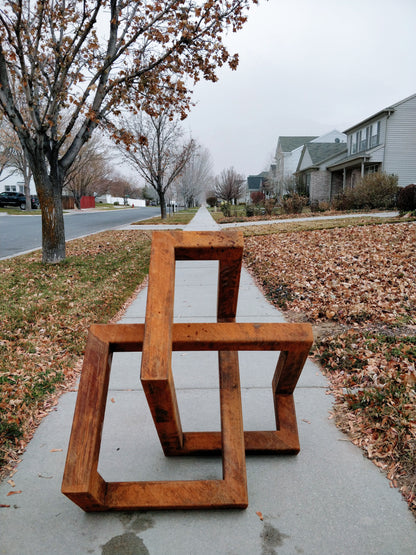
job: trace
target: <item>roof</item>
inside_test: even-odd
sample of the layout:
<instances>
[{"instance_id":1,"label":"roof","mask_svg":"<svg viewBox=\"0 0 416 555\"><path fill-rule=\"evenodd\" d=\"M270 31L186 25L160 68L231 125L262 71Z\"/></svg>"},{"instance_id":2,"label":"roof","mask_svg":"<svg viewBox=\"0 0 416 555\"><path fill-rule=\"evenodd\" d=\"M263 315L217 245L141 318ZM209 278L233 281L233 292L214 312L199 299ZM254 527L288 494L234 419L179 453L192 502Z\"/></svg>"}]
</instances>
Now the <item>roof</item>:
<instances>
[{"instance_id":1,"label":"roof","mask_svg":"<svg viewBox=\"0 0 416 555\"><path fill-rule=\"evenodd\" d=\"M356 154L345 157L338 161L326 167L331 171L341 169L363 162L367 161L371 158L366 152L362 152Z\"/></svg>"},{"instance_id":2,"label":"roof","mask_svg":"<svg viewBox=\"0 0 416 555\"><path fill-rule=\"evenodd\" d=\"M323 143L314 143L310 142L303 147L297 168L297 172L305 171L309 169L315 169L321 165L321 164L347 152L347 144L339 142ZM306 166L301 169L302 164L306 151L308 151L311 161L310 165Z\"/></svg>"},{"instance_id":3,"label":"roof","mask_svg":"<svg viewBox=\"0 0 416 555\"><path fill-rule=\"evenodd\" d=\"M282 152L290 152L319 137L317 136L282 136L277 140L280 145Z\"/></svg>"},{"instance_id":4,"label":"roof","mask_svg":"<svg viewBox=\"0 0 416 555\"><path fill-rule=\"evenodd\" d=\"M415 98L416 94L414 94L396 103L389 107L387 107L372 115L351 127L345 130L344 133L350 133L356 129L362 127L366 123L371 121L384 115L389 115L394 112L399 105L404 103Z\"/></svg>"},{"instance_id":5,"label":"roof","mask_svg":"<svg viewBox=\"0 0 416 555\"><path fill-rule=\"evenodd\" d=\"M347 150L347 144L338 142L338 143L332 142L334 143L310 143L304 146L308 149L309 154L314 165L319 164L326 160Z\"/></svg>"}]
</instances>

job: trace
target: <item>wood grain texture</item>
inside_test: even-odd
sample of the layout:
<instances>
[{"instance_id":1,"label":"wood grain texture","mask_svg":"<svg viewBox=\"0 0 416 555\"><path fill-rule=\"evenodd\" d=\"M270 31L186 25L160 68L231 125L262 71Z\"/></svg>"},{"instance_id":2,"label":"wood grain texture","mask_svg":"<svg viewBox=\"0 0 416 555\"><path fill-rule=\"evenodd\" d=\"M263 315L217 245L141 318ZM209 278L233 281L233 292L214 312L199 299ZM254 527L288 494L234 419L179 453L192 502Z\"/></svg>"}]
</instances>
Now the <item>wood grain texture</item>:
<instances>
[{"instance_id":1,"label":"wood grain texture","mask_svg":"<svg viewBox=\"0 0 416 555\"><path fill-rule=\"evenodd\" d=\"M106 342L98 335L109 336L117 327L113 326L91 326L81 378L62 485L62 492L85 511L124 510L226 508L246 508L248 504L241 402L237 353L222 353L219 367L221 420L220 449L223 459L223 480L215 480L116 482L106 482L97 471L102 429L110 374L111 353L115 350L110 341ZM145 325L134 325L134 332L143 341ZM158 415L160 423L172 424Z\"/></svg>"},{"instance_id":2,"label":"wood grain texture","mask_svg":"<svg viewBox=\"0 0 416 555\"><path fill-rule=\"evenodd\" d=\"M217 308L218 321L234 322L236 314L243 249L243 236L239 231L211 232L204 231L198 232L164 231L153 233L146 312L145 329L141 370L141 380L163 450L166 455L176 453L183 448L183 434L171 366L173 311L174 302L175 264L176 260L220 260Z\"/></svg>"},{"instance_id":3,"label":"wood grain texture","mask_svg":"<svg viewBox=\"0 0 416 555\"><path fill-rule=\"evenodd\" d=\"M313 340L311 326L307 324L235 323L243 247L242 234L234 231L220 232L192 232L166 231L153 233L146 316L146 324L94 325L90 328L61 491L86 511L115 510L215 508L244 508L248 505L245 459L245 453L284 453L295 454L300 450L293 394ZM223 454L223 480L120 482L106 482L97 471L112 355L120 351L142 351L141 380L163 450L166 455ZM181 423L171 365L171 355L174 350L189 351L218 351L221 432L183 432ZM173 323L175 260L219 260L217 312L217 324ZM276 431L244 431L241 403L238 351L276 351L277 362L271 385L275 411Z\"/></svg>"}]
</instances>

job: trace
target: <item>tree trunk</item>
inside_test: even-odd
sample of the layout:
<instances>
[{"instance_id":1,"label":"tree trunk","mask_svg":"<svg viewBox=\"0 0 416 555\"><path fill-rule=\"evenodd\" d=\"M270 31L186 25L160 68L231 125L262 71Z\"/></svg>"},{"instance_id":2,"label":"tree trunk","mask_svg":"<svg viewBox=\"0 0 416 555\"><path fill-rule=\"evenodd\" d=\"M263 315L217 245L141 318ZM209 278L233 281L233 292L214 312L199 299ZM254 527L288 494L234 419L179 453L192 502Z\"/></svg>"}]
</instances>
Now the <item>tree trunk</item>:
<instances>
[{"instance_id":1,"label":"tree trunk","mask_svg":"<svg viewBox=\"0 0 416 555\"><path fill-rule=\"evenodd\" d=\"M162 220L167 218L167 214L166 203L165 195L163 191L158 191L159 195L160 204L161 210L161 218Z\"/></svg>"},{"instance_id":2,"label":"tree trunk","mask_svg":"<svg viewBox=\"0 0 416 555\"><path fill-rule=\"evenodd\" d=\"M25 183L24 188L24 192L26 200L26 211L30 211L32 208L31 201L30 186L28 187Z\"/></svg>"},{"instance_id":3,"label":"tree trunk","mask_svg":"<svg viewBox=\"0 0 416 555\"><path fill-rule=\"evenodd\" d=\"M27 166L23 174L24 180L24 192L26 199L26 210L31 210L32 208L31 198L30 187L31 174L29 169Z\"/></svg>"},{"instance_id":4,"label":"tree trunk","mask_svg":"<svg viewBox=\"0 0 416 555\"><path fill-rule=\"evenodd\" d=\"M77 194L78 193L73 193L74 200L76 208L80 210L81 208L81 202L80 204L81 195Z\"/></svg>"},{"instance_id":5,"label":"tree trunk","mask_svg":"<svg viewBox=\"0 0 416 555\"><path fill-rule=\"evenodd\" d=\"M33 174L37 192L40 203L42 216L42 262L48 264L55 264L64 260L66 255L64 222L62 200L62 190L63 178L61 185L56 178L54 184L49 174L40 170Z\"/></svg>"},{"instance_id":6,"label":"tree trunk","mask_svg":"<svg viewBox=\"0 0 416 555\"><path fill-rule=\"evenodd\" d=\"M42 212L42 261L45 263L58 263L64 260L66 255L64 223L62 203L62 197L61 193L53 190L51 195L48 195L46 199L42 195L43 199L43 207L41 200Z\"/></svg>"}]
</instances>

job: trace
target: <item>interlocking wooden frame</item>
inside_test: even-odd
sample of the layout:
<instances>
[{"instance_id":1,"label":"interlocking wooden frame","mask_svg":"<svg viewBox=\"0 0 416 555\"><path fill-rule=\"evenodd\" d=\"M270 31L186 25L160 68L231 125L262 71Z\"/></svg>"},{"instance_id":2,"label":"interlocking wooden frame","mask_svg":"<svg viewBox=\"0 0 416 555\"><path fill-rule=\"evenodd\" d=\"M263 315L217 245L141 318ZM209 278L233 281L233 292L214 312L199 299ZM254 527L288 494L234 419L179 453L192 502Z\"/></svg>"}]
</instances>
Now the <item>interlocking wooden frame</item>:
<instances>
[{"instance_id":1,"label":"interlocking wooden frame","mask_svg":"<svg viewBox=\"0 0 416 555\"><path fill-rule=\"evenodd\" d=\"M164 453L168 456L220 451L221 439L219 432L182 432L171 365L175 260L219 260L219 269L217 315L218 322L235 322L243 249L243 237L241 232L232 231L220 232L191 232L172 231L153 233L146 315L146 321L141 370L141 380ZM255 324L245 338L251 350L275 349L281 351L272 382L275 409L276 431L245 431L244 435L246 452L298 454L300 448L293 397L293 393L313 341L312 330L310 324L276 324L267 330L273 330L274 338L262 336L266 329L263 324ZM221 351L221 345L227 343L227 349L237 351L241 345L233 330L239 329L235 323L227 328L228 342L220 334L212 344L213 348ZM234 363L238 366L238 356L235 352Z\"/></svg>"},{"instance_id":2,"label":"interlocking wooden frame","mask_svg":"<svg viewBox=\"0 0 416 555\"><path fill-rule=\"evenodd\" d=\"M148 295L145 324L94 325L90 328L82 372L61 491L85 511L116 510L214 508L244 508L248 505L245 463L245 451L259 453L298 453L299 443L293 393L313 340L311 326L307 324L248 324L235 322L243 246L242 234L236 232L164 232L153 233ZM142 351L141 380L165 455L179 455L221 452L223 459L223 480L106 482L98 472L98 464L113 351ZM182 432L171 366L172 349L194 351L217 350L219 354L221 432ZM219 260L217 324L173 324L173 311L175 260ZM272 383L276 424L276 431L243 431L238 356L238 350L269 350L280 351Z\"/></svg>"},{"instance_id":3,"label":"interlocking wooden frame","mask_svg":"<svg viewBox=\"0 0 416 555\"><path fill-rule=\"evenodd\" d=\"M246 508L248 503L241 403L238 366L233 359L233 353L220 352L219 360L221 423L221 443L223 462L223 480L106 482L98 472L98 464L112 358L112 353L119 351L141 351L143 346L144 324L120 325L94 325L90 328L77 399L61 491L85 511L161 509L171 508L182 509L205 508ZM187 330L174 327L172 348L182 350L195 345L195 339Z\"/></svg>"}]
</instances>

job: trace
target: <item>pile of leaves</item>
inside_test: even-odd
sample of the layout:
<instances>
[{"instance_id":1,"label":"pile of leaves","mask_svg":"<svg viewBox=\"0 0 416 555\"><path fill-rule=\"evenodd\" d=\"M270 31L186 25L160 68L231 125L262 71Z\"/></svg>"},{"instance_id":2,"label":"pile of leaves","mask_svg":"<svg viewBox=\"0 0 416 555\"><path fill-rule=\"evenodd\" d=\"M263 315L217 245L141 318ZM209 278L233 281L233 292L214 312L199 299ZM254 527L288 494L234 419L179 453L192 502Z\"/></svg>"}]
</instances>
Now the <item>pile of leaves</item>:
<instances>
[{"instance_id":1,"label":"pile of leaves","mask_svg":"<svg viewBox=\"0 0 416 555\"><path fill-rule=\"evenodd\" d=\"M336 423L366 454L377 466L384 470L394 487L399 487L410 507L416 515L416 311L416 262L414 252L416 241L416 222L400 223L262 235L246 238L245 261L270 300L293 320L313 322L316 340L313 355L322 366L330 382L330 388L335 398L334 413Z\"/></svg>"},{"instance_id":2,"label":"pile of leaves","mask_svg":"<svg viewBox=\"0 0 416 555\"><path fill-rule=\"evenodd\" d=\"M83 353L89 326L94 323L106 323L111 320L131 296L147 275L150 253L150 238L148 234L135 231L110 231L67 243L67 260L59 265L42 265L40 252L0 262L1 281L0 290L2 301L0 310L0 476L10 471L18 459L39 420L56 402L56 394L71 386L77 374L80 359Z\"/></svg>"}]
</instances>

